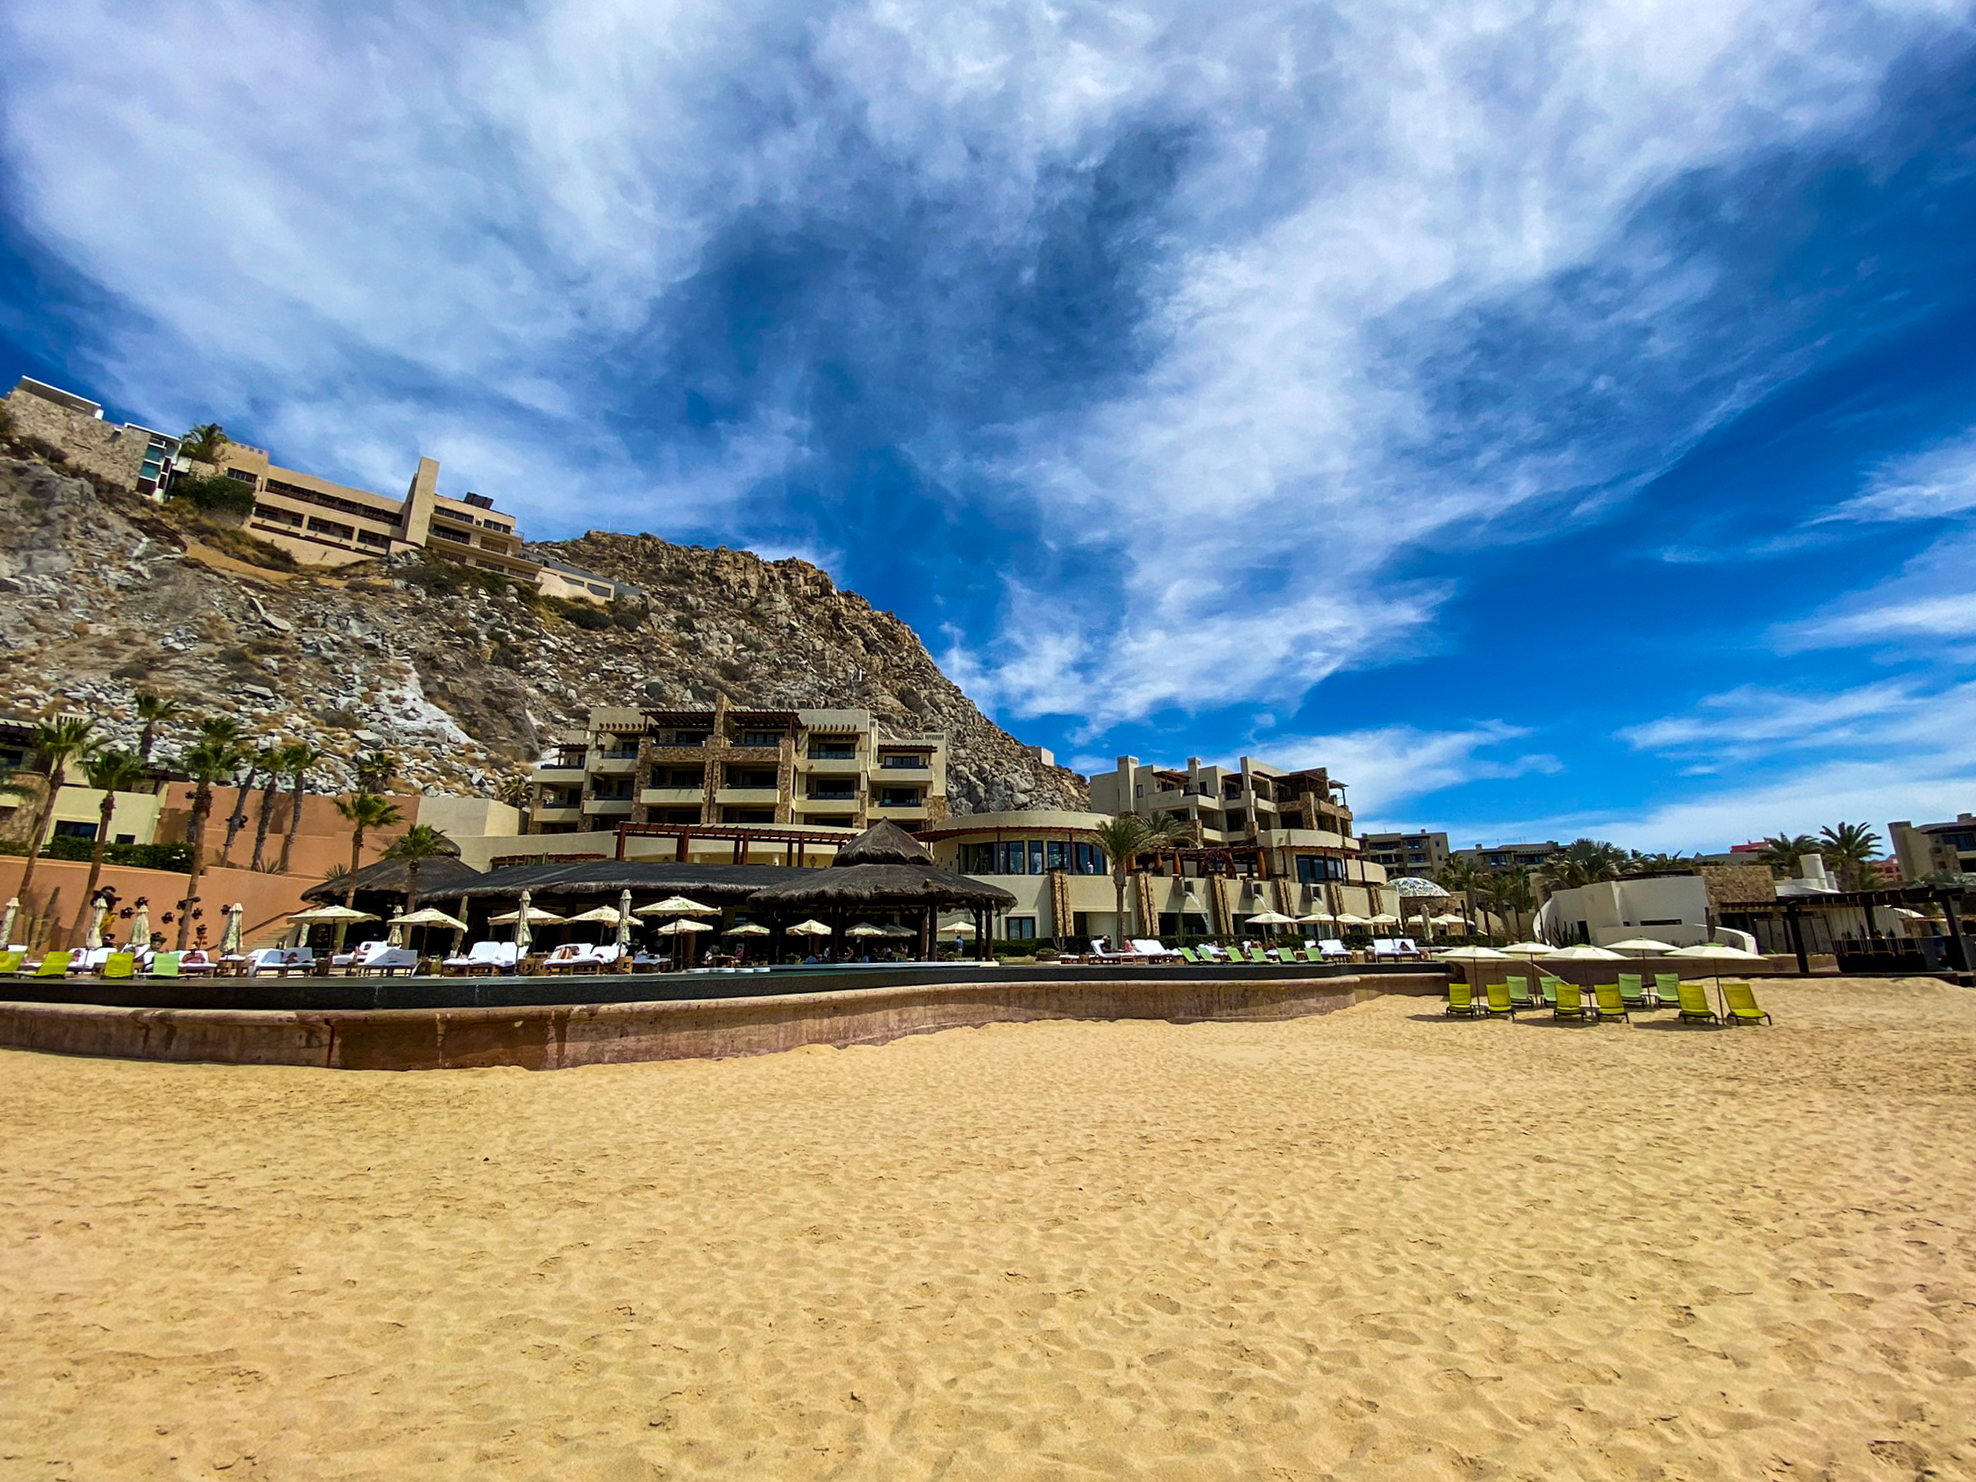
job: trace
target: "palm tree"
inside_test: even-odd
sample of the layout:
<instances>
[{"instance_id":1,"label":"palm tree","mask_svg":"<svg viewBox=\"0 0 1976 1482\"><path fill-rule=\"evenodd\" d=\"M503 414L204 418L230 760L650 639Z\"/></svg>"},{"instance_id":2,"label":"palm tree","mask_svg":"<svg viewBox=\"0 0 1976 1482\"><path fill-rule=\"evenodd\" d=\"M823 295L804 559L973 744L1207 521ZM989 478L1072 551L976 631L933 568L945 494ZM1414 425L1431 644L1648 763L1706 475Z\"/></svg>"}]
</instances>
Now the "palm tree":
<instances>
[{"instance_id":1,"label":"palm tree","mask_svg":"<svg viewBox=\"0 0 1976 1482\"><path fill-rule=\"evenodd\" d=\"M526 773L513 773L503 777L496 786L495 793L497 800L516 809L521 815L520 830L525 834L528 830L528 816L532 807L533 791L532 781Z\"/></svg>"},{"instance_id":2,"label":"palm tree","mask_svg":"<svg viewBox=\"0 0 1976 1482\"><path fill-rule=\"evenodd\" d=\"M1881 836L1868 825L1840 822L1836 827L1821 828L1819 850L1829 865L1835 866L1842 883L1850 890L1866 890L1875 872L1870 867L1880 856Z\"/></svg>"},{"instance_id":3,"label":"palm tree","mask_svg":"<svg viewBox=\"0 0 1976 1482\"><path fill-rule=\"evenodd\" d=\"M1789 835L1786 831L1764 839L1763 848L1757 857L1758 861L1768 866L1774 874L1787 875L1796 868L1797 860L1802 856L1820 852L1818 842L1809 835Z\"/></svg>"},{"instance_id":4,"label":"palm tree","mask_svg":"<svg viewBox=\"0 0 1976 1482\"><path fill-rule=\"evenodd\" d=\"M346 882L345 906L354 906L355 877L359 868L363 842L367 831L389 827L401 820L400 809L381 796L366 792L360 792L349 799L336 799L336 809L352 826L351 862Z\"/></svg>"},{"instance_id":5,"label":"palm tree","mask_svg":"<svg viewBox=\"0 0 1976 1482\"><path fill-rule=\"evenodd\" d=\"M287 749L285 770L293 779L290 817L278 863L278 871L285 874L289 871L293 848L298 834L302 815L306 774L323 759L323 753L306 743L297 743Z\"/></svg>"},{"instance_id":6,"label":"palm tree","mask_svg":"<svg viewBox=\"0 0 1976 1482\"><path fill-rule=\"evenodd\" d=\"M136 715L142 723L138 753L139 760L148 766L156 737L157 729L161 724L177 719L182 707L176 701L146 692L138 692L136 699Z\"/></svg>"},{"instance_id":7,"label":"palm tree","mask_svg":"<svg viewBox=\"0 0 1976 1482\"><path fill-rule=\"evenodd\" d=\"M1515 866L1490 876L1483 888L1493 910L1504 919L1511 933L1520 935L1523 915L1534 912L1536 906L1531 869L1526 866Z\"/></svg>"},{"instance_id":8,"label":"palm tree","mask_svg":"<svg viewBox=\"0 0 1976 1482\"><path fill-rule=\"evenodd\" d=\"M406 860L408 877L405 910L407 915L418 908L420 868L425 860L456 855L459 850L445 834L427 824L415 823L384 851L384 857Z\"/></svg>"},{"instance_id":9,"label":"palm tree","mask_svg":"<svg viewBox=\"0 0 1976 1482\"><path fill-rule=\"evenodd\" d=\"M1094 842L1111 863L1116 895L1114 947L1128 930L1124 895L1139 856L1158 848L1170 846L1192 837L1191 826L1169 814L1162 814L1152 821L1136 814L1122 814L1109 819L1094 831Z\"/></svg>"},{"instance_id":10,"label":"palm tree","mask_svg":"<svg viewBox=\"0 0 1976 1482\"><path fill-rule=\"evenodd\" d=\"M1542 868L1546 877L1556 889L1569 889L1619 878L1626 861L1624 852L1609 842L1580 838L1548 858Z\"/></svg>"},{"instance_id":11,"label":"palm tree","mask_svg":"<svg viewBox=\"0 0 1976 1482\"><path fill-rule=\"evenodd\" d=\"M1471 858L1455 857L1437 875L1435 881L1450 892L1461 892L1471 923L1477 915L1477 894L1486 889L1491 876Z\"/></svg>"},{"instance_id":12,"label":"palm tree","mask_svg":"<svg viewBox=\"0 0 1976 1482\"><path fill-rule=\"evenodd\" d=\"M374 749L358 757L354 765L355 778L360 792L383 793L397 774L400 765L393 755L381 749Z\"/></svg>"},{"instance_id":13,"label":"palm tree","mask_svg":"<svg viewBox=\"0 0 1976 1482\"><path fill-rule=\"evenodd\" d=\"M233 807L228 819L220 862L223 867L231 867L230 854L238 835L248 821L244 805L261 769L269 764L269 752L247 753L243 751L246 769L239 779Z\"/></svg>"},{"instance_id":14,"label":"palm tree","mask_svg":"<svg viewBox=\"0 0 1976 1482\"><path fill-rule=\"evenodd\" d=\"M119 793L136 791L150 776L148 769L136 754L110 749L96 752L85 760L85 772L91 786L102 791L98 826L90 861L90 870L80 910L71 931L71 944L81 936L86 926L87 914L93 907Z\"/></svg>"},{"instance_id":15,"label":"palm tree","mask_svg":"<svg viewBox=\"0 0 1976 1482\"><path fill-rule=\"evenodd\" d=\"M72 762L91 755L100 744L93 734L94 721L86 719L60 719L36 724L32 734L32 745L46 767L47 791L37 811L33 832L29 840L25 866L17 890L18 896L26 900L68 766Z\"/></svg>"},{"instance_id":16,"label":"palm tree","mask_svg":"<svg viewBox=\"0 0 1976 1482\"><path fill-rule=\"evenodd\" d=\"M177 949L183 952L189 943L192 923L192 906L197 900L199 882L204 870L203 853L206 827L213 805L213 789L234 775L240 759L237 744L204 738L181 755L177 766L196 784L187 836L191 856L186 901L180 912Z\"/></svg>"},{"instance_id":17,"label":"palm tree","mask_svg":"<svg viewBox=\"0 0 1976 1482\"><path fill-rule=\"evenodd\" d=\"M180 440L180 451L186 456L197 461L217 465L228 442L221 425L216 423L195 424Z\"/></svg>"},{"instance_id":18,"label":"palm tree","mask_svg":"<svg viewBox=\"0 0 1976 1482\"><path fill-rule=\"evenodd\" d=\"M291 770L290 759L294 746L286 744L278 744L262 754L263 788L256 824L255 838L249 868L258 871L263 867L266 842L270 831L271 817L282 779Z\"/></svg>"}]
</instances>

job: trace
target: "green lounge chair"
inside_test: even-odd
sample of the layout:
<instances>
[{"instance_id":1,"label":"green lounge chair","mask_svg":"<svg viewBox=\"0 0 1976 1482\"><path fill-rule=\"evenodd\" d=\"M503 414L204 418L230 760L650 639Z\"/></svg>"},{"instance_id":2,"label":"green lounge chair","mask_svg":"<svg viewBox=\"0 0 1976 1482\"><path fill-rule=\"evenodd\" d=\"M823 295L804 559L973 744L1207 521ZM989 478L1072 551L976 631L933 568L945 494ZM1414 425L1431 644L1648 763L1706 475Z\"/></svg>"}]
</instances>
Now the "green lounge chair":
<instances>
[{"instance_id":1,"label":"green lounge chair","mask_svg":"<svg viewBox=\"0 0 1976 1482\"><path fill-rule=\"evenodd\" d=\"M59 978L66 975L72 955L69 951L51 951L46 954L32 974L33 978Z\"/></svg>"},{"instance_id":2,"label":"green lounge chair","mask_svg":"<svg viewBox=\"0 0 1976 1482\"><path fill-rule=\"evenodd\" d=\"M1253 958L1244 952L1240 945L1231 945L1226 949L1230 962L1249 963L1253 961L1261 960L1260 954Z\"/></svg>"},{"instance_id":3,"label":"green lounge chair","mask_svg":"<svg viewBox=\"0 0 1976 1482\"><path fill-rule=\"evenodd\" d=\"M1516 1011L1507 981L1485 984L1487 1014L1492 1018L1505 1015L1513 1019Z\"/></svg>"},{"instance_id":4,"label":"green lounge chair","mask_svg":"<svg viewBox=\"0 0 1976 1482\"><path fill-rule=\"evenodd\" d=\"M1558 1003L1558 989L1561 981L1553 976L1540 974L1540 988L1543 1001L1546 1006L1555 1009Z\"/></svg>"},{"instance_id":5,"label":"green lounge chair","mask_svg":"<svg viewBox=\"0 0 1976 1482\"><path fill-rule=\"evenodd\" d=\"M129 979L134 976L135 954L130 951L112 953L106 958L101 971L101 977L105 980Z\"/></svg>"},{"instance_id":6,"label":"green lounge chair","mask_svg":"<svg viewBox=\"0 0 1976 1482\"><path fill-rule=\"evenodd\" d=\"M1199 964L1201 960L1192 948L1183 946L1178 949L1180 955L1185 962L1192 964Z\"/></svg>"},{"instance_id":7,"label":"green lounge chair","mask_svg":"<svg viewBox=\"0 0 1976 1482\"><path fill-rule=\"evenodd\" d=\"M1665 973L1656 973L1655 978L1654 995L1657 1007L1664 1007L1676 1004L1678 1000L1679 979L1677 974Z\"/></svg>"},{"instance_id":8,"label":"green lounge chair","mask_svg":"<svg viewBox=\"0 0 1976 1482\"><path fill-rule=\"evenodd\" d=\"M148 977L177 979L181 977L181 954L175 951L170 952L160 952L155 954L148 972Z\"/></svg>"},{"instance_id":9,"label":"green lounge chair","mask_svg":"<svg viewBox=\"0 0 1976 1482\"><path fill-rule=\"evenodd\" d=\"M1528 1010L1534 1007L1528 978L1518 975L1511 975L1506 981L1511 1002L1515 1008Z\"/></svg>"},{"instance_id":10,"label":"green lounge chair","mask_svg":"<svg viewBox=\"0 0 1976 1482\"><path fill-rule=\"evenodd\" d=\"M1591 1016L1592 1010L1585 1004L1580 987L1573 983L1561 980L1550 980L1554 985L1555 997L1552 1002L1554 1019L1561 1021L1567 1019L1583 1022ZM1546 994L1547 998L1551 996L1552 986L1547 983Z\"/></svg>"},{"instance_id":11,"label":"green lounge chair","mask_svg":"<svg viewBox=\"0 0 1976 1482\"><path fill-rule=\"evenodd\" d=\"M1748 981L1725 981L1722 985L1727 1007L1726 1021L1732 1026L1745 1023L1772 1022L1770 1015L1761 1009L1754 997L1752 986Z\"/></svg>"},{"instance_id":12,"label":"green lounge chair","mask_svg":"<svg viewBox=\"0 0 1976 1482\"><path fill-rule=\"evenodd\" d=\"M0 976L13 976L20 973L26 957L25 950L11 950L9 951L0 951Z\"/></svg>"},{"instance_id":13,"label":"green lounge chair","mask_svg":"<svg viewBox=\"0 0 1976 1482\"><path fill-rule=\"evenodd\" d=\"M1629 1009L1644 1009L1646 1005L1646 996L1643 984L1643 976L1636 974L1619 974L1617 987L1620 998Z\"/></svg>"},{"instance_id":14,"label":"green lounge chair","mask_svg":"<svg viewBox=\"0 0 1976 1482\"><path fill-rule=\"evenodd\" d=\"M1594 990L1598 1023L1619 1020L1630 1023L1630 1013L1626 1002L1622 995L1621 985L1617 983L1596 984Z\"/></svg>"},{"instance_id":15,"label":"green lounge chair","mask_svg":"<svg viewBox=\"0 0 1976 1482\"><path fill-rule=\"evenodd\" d=\"M1679 1007L1679 1019L1683 1022L1701 1022L1713 1024L1718 1022L1718 1016L1709 1005L1705 985L1697 981L1679 981L1677 992L1677 999Z\"/></svg>"},{"instance_id":16,"label":"green lounge chair","mask_svg":"<svg viewBox=\"0 0 1976 1482\"><path fill-rule=\"evenodd\" d=\"M1448 987L1448 996L1445 1008L1446 1015L1453 1017L1475 1017L1478 1011L1474 1000L1472 986L1465 981L1451 980Z\"/></svg>"}]
</instances>

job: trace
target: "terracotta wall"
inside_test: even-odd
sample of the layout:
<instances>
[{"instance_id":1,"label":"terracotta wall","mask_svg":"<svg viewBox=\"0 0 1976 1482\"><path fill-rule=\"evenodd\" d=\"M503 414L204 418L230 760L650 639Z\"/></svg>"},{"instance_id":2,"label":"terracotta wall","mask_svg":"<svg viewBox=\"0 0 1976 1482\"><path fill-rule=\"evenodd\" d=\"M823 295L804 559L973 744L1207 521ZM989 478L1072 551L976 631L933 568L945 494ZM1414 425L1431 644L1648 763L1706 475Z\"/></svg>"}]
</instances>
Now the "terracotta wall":
<instances>
[{"instance_id":1,"label":"terracotta wall","mask_svg":"<svg viewBox=\"0 0 1976 1482\"><path fill-rule=\"evenodd\" d=\"M350 864L350 828L336 810L336 797L305 794L303 812L290 867L308 885L320 881L332 866ZM195 789L191 783L169 783L158 825L158 842L185 842ZM404 821L391 828L366 834L362 863L368 865L380 859L386 847L416 821L420 799L417 795L393 795L391 799L400 809ZM225 820L232 809L237 788L217 788L206 834L206 857L209 867L219 859L225 836ZM262 795L259 788L251 791L242 810L249 819L238 836L230 859L242 867L251 859ZM277 860L290 815L290 797L278 794L270 811L269 837L263 860Z\"/></svg>"},{"instance_id":2,"label":"terracotta wall","mask_svg":"<svg viewBox=\"0 0 1976 1482\"><path fill-rule=\"evenodd\" d=\"M608 1005L361 1012L255 1012L125 1009L36 1004L0 1004L0 1045L53 1052L159 1060L401 1070L507 1066L549 1070L587 1064L755 1055L815 1044L872 1044L953 1027L1057 1019L1159 1019L1174 1022L1277 1020L1332 1012L1386 993L1439 993L1442 973L1212 982L1155 978L1033 983L958 983L813 995Z\"/></svg>"},{"instance_id":3,"label":"terracotta wall","mask_svg":"<svg viewBox=\"0 0 1976 1482\"><path fill-rule=\"evenodd\" d=\"M225 925L224 907L237 901L244 905L243 938L247 947L272 944L286 926L286 916L304 907L301 892L315 882L315 876L293 874L285 876L234 869L208 869L200 880L200 900L210 941L216 944ZM89 871L87 863L44 859L37 863L30 906L37 914L46 913L53 898L57 928L47 941L56 946L71 945L68 932L82 904ZM190 877L172 872L105 865L100 882L117 890L121 906L133 906L140 897L148 898L153 930L165 930L172 941L176 941L176 925L166 929L160 920L184 895ZM0 856L0 903L17 895L26 862L21 856ZM130 923L116 920L110 931L121 943Z\"/></svg>"}]
</instances>

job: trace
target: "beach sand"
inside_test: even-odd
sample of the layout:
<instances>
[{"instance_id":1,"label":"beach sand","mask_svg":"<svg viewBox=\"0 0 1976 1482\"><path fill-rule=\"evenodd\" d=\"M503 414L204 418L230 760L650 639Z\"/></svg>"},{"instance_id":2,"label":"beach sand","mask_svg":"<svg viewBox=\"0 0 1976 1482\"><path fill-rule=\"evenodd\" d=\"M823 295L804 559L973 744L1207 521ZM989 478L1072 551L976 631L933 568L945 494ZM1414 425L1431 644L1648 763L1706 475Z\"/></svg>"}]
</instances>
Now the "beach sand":
<instances>
[{"instance_id":1,"label":"beach sand","mask_svg":"<svg viewBox=\"0 0 1976 1482\"><path fill-rule=\"evenodd\" d=\"M0 1051L0 1478L1229 1478L1976 1478L1976 995L1939 983L1762 983L1775 1028L1685 1032L1650 1014L1632 1028L1443 1021L1433 1000L1387 998L1319 1019L1261 1024L1056 1023L946 1032L867 1049L576 1070L380 1074L90 1061Z\"/></svg>"}]
</instances>

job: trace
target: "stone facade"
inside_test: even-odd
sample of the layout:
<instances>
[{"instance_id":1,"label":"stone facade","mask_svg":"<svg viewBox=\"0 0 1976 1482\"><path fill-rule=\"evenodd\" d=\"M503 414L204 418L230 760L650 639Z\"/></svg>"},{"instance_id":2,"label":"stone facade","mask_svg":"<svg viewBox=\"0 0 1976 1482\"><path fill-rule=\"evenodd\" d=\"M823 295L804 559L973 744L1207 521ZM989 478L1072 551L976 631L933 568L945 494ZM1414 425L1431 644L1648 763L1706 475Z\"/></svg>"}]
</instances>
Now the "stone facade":
<instances>
[{"instance_id":1,"label":"stone facade","mask_svg":"<svg viewBox=\"0 0 1976 1482\"><path fill-rule=\"evenodd\" d=\"M16 438L40 443L61 456L71 468L128 491L136 492L153 434L141 428L107 422L101 418L101 409L78 398L68 398L76 406L59 402L24 379L1 402Z\"/></svg>"}]
</instances>

